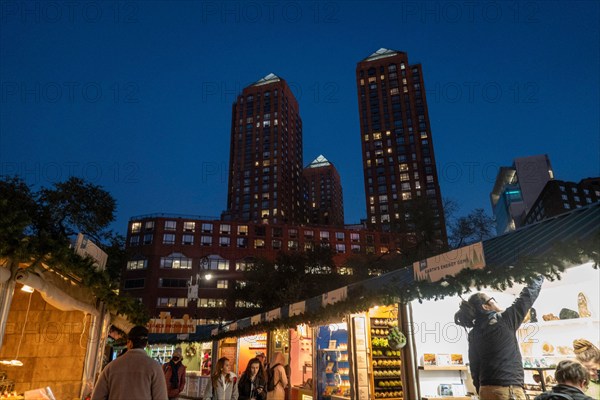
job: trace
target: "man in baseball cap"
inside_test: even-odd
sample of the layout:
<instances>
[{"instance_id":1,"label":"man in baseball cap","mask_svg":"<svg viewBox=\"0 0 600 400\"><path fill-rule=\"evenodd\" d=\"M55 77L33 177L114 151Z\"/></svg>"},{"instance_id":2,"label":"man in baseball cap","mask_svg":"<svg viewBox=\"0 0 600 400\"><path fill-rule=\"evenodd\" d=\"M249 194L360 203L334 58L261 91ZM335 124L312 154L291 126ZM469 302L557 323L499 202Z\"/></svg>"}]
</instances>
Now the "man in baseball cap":
<instances>
[{"instance_id":1,"label":"man in baseball cap","mask_svg":"<svg viewBox=\"0 0 600 400\"><path fill-rule=\"evenodd\" d=\"M148 329L143 326L134 326L127 335L127 352L109 363L102 372L94 388L92 395L92 400L139 400L167 400L167 389L163 371L158 363L148 356L144 349L148 341Z\"/></svg>"}]
</instances>

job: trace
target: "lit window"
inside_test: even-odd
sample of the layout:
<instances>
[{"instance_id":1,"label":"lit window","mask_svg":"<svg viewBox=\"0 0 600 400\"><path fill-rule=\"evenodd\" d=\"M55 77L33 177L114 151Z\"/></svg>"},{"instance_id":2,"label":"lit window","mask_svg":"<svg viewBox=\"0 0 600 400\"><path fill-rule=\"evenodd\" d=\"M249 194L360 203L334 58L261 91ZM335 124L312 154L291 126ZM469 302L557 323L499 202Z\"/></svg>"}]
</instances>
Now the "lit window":
<instances>
[{"instance_id":1,"label":"lit window","mask_svg":"<svg viewBox=\"0 0 600 400\"><path fill-rule=\"evenodd\" d=\"M184 222L184 231L189 232L194 232L195 228L195 222Z\"/></svg>"},{"instance_id":2,"label":"lit window","mask_svg":"<svg viewBox=\"0 0 600 400\"><path fill-rule=\"evenodd\" d=\"M230 234L231 230L231 225L227 224L221 224L220 227L220 234L224 234L226 235Z\"/></svg>"},{"instance_id":3,"label":"lit window","mask_svg":"<svg viewBox=\"0 0 600 400\"><path fill-rule=\"evenodd\" d=\"M160 262L160 268L171 269L192 269L192 259L187 257L181 253L173 253L166 257L161 257Z\"/></svg>"},{"instance_id":4,"label":"lit window","mask_svg":"<svg viewBox=\"0 0 600 400\"><path fill-rule=\"evenodd\" d=\"M239 225L237 231L238 231L238 235L243 236L247 236L248 234L248 226L246 225Z\"/></svg>"},{"instance_id":5,"label":"lit window","mask_svg":"<svg viewBox=\"0 0 600 400\"><path fill-rule=\"evenodd\" d=\"M254 248L257 249L261 249L265 248L265 240L261 239L255 239L254 242Z\"/></svg>"},{"instance_id":6,"label":"lit window","mask_svg":"<svg viewBox=\"0 0 600 400\"><path fill-rule=\"evenodd\" d=\"M321 231L320 234L320 239L323 241L328 241L329 239L329 232L327 231Z\"/></svg>"},{"instance_id":7,"label":"lit window","mask_svg":"<svg viewBox=\"0 0 600 400\"><path fill-rule=\"evenodd\" d=\"M228 280L217 280L217 289L227 289L228 287Z\"/></svg>"},{"instance_id":8,"label":"lit window","mask_svg":"<svg viewBox=\"0 0 600 400\"><path fill-rule=\"evenodd\" d=\"M139 259L141 260L132 260L127 262L127 267L126 265L127 270L131 270L146 269L147 267L147 260L143 259Z\"/></svg>"},{"instance_id":9,"label":"lit window","mask_svg":"<svg viewBox=\"0 0 600 400\"><path fill-rule=\"evenodd\" d=\"M176 230L176 221L172 221L168 220L170 221L165 221L164 228L164 230L173 231L171 230Z\"/></svg>"},{"instance_id":10,"label":"lit window","mask_svg":"<svg viewBox=\"0 0 600 400\"><path fill-rule=\"evenodd\" d=\"M252 261L244 260L239 260L241 261L236 261L236 271L245 271L252 267L254 265Z\"/></svg>"},{"instance_id":11,"label":"lit window","mask_svg":"<svg viewBox=\"0 0 600 400\"><path fill-rule=\"evenodd\" d=\"M162 298L157 298L157 307L166 307L170 308L179 307L187 307L187 298L164 298L160 297Z\"/></svg>"},{"instance_id":12,"label":"lit window","mask_svg":"<svg viewBox=\"0 0 600 400\"><path fill-rule=\"evenodd\" d=\"M346 248L345 244L336 244L336 252L339 253L344 253L346 252Z\"/></svg>"},{"instance_id":13,"label":"lit window","mask_svg":"<svg viewBox=\"0 0 600 400\"><path fill-rule=\"evenodd\" d=\"M140 232L142 224L141 222L133 222L131 225L131 233L136 233Z\"/></svg>"}]
</instances>

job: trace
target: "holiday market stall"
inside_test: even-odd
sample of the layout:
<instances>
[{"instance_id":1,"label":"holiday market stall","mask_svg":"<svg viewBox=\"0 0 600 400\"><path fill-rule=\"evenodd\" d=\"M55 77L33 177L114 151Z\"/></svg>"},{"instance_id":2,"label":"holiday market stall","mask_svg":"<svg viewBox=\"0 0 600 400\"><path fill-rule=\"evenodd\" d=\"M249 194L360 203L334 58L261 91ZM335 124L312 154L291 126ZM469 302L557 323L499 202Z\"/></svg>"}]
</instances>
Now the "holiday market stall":
<instances>
[{"instance_id":1,"label":"holiday market stall","mask_svg":"<svg viewBox=\"0 0 600 400\"><path fill-rule=\"evenodd\" d=\"M108 257L102 250L80 233L76 240L68 245L61 244L48 253L46 246L38 249L34 246L25 250L19 245L36 241L35 237L2 243L3 255L0 259L0 386L2 396L17 397L22 394L28 397L37 394L63 400L84 398L92 392L93 385L105 362L105 347L112 325L122 331L128 331L133 324L129 319L143 322L145 316L136 300L117 296L109 287L110 278L104 269Z\"/></svg>"},{"instance_id":2,"label":"holiday market stall","mask_svg":"<svg viewBox=\"0 0 600 400\"><path fill-rule=\"evenodd\" d=\"M517 231L429 258L380 276L326 293L320 296L251 317L213 331L215 339L236 338L258 332L271 332L277 329L291 329L300 340L296 341L312 354L312 362L300 365L290 360L291 376L302 376L303 385L292 388L292 399L426 399L432 398L469 399L473 390L468 368L466 333L453 324L452 317L458 308L459 295L467 296L472 292L484 290L506 305L510 304L524 283L533 276L543 275L547 278L536 306L537 325L524 324L521 329L524 364L532 393L543 389L541 383L553 383L544 368L552 368L560 357L572 356L567 342L576 338L598 339L598 311L590 305L598 303L597 283L600 240L600 202L521 229ZM307 364L312 368L312 381L306 386L306 369ZM294 340L290 344L294 355Z\"/></svg>"}]
</instances>

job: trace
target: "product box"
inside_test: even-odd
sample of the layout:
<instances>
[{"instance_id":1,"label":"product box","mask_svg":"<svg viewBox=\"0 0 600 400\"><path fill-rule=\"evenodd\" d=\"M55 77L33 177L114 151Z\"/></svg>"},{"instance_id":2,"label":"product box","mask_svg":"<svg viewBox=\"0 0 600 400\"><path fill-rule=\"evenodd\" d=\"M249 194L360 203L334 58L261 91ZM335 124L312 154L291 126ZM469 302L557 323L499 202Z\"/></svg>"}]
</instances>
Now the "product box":
<instances>
[{"instance_id":1,"label":"product box","mask_svg":"<svg viewBox=\"0 0 600 400\"><path fill-rule=\"evenodd\" d=\"M424 353L422 360L422 365L426 366L431 365L437 365L436 356L435 354L429 353Z\"/></svg>"},{"instance_id":2,"label":"product box","mask_svg":"<svg viewBox=\"0 0 600 400\"><path fill-rule=\"evenodd\" d=\"M452 354L451 353L450 358L451 365L464 365L463 355L461 354Z\"/></svg>"}]
</instances>

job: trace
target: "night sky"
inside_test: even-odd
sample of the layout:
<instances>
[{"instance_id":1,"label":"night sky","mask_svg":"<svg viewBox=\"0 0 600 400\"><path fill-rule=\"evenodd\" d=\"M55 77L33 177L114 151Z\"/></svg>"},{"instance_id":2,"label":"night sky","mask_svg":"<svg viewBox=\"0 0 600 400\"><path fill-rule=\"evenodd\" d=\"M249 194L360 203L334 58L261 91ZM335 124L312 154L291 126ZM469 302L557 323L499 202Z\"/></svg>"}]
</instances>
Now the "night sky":
<instances>
[{"instance_id":1,"label":"night sky","mask_svg":"<svg viewBox=\"0 0 600 400\"><path fill-rule=\"evenodd\" d=\"M336 166L343 181L346 223L354 223L366 217L355 74L356 63L382 47L407 52L410 63L422 63L442 196L459 202L461 215L479 207L491 214L489 195L498 167L512 164L513 158L548 153L557 179L574 180L600 175L599 93L600 3L595 1L566 2L391 2L312 2L122 1L118 2L2 1L0 7L0 174L21 175L33 186L48 186L75 174L103 187L118 200L117 218L112 228L124 234L129 217L160 212L218 217L226 204L232 102L243 88L272 72L286 80L296 95L303 124L304 166L322 154Z\"/></svg>"}]
</instances>

